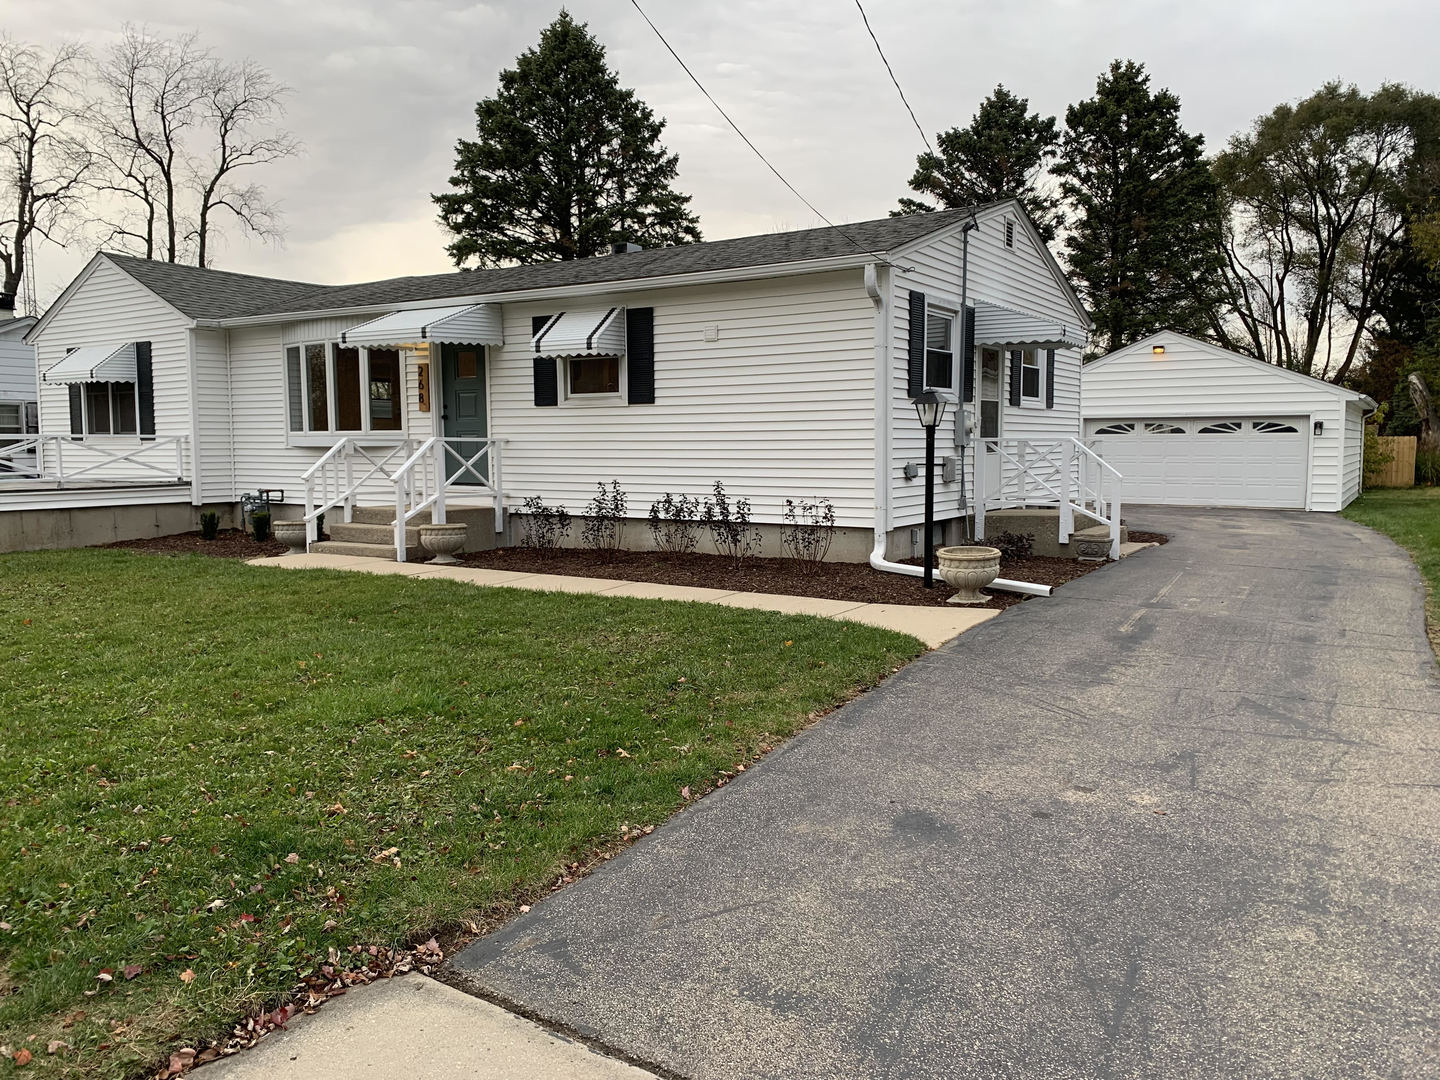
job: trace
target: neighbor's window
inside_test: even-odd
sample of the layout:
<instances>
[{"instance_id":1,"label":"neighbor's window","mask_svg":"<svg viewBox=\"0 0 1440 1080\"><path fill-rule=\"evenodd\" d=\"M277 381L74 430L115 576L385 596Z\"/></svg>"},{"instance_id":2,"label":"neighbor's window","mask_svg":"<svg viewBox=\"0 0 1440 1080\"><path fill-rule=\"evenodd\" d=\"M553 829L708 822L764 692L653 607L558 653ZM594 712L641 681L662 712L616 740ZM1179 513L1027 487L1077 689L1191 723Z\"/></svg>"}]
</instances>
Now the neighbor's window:
<instances>
[{"instance_id":1,"label":"neighbor's window","mask_svg":"<svg viewBox=\"0 0 1440 1080\"><path fill-rule=\"evenodd\" d=\"M603 395L620 393L620 358L616 356L586 356L566 358L567 395Z\"/></svg>"},{"instance_id":2,"label":"neighbor's window","mask_svg":"<svg viewBox=\"0 0 1440 1080\"><path fill-rule=\"evenodd\" d=\"M138 432L135 383L129 382L92 382L82 384L84 422L86 435L132 435Z\"/></svg>"},{"instance_id":3,"label":"neighbor's window","mask_svg":"<svg viewBox=\"0 0 1440 1080\"><path fill-rule=\"evenodd\" d=\"M1021 382L1021 390L1022 398L1033 399L1039 399L1041 395L1041 371L1038 353L1034 350L1023 350L1022 355Z\"/></svg>"},{"instance_id":4,"label":"neighbor's window","mask_svg":"<svg viewBox=\"0 0 1440 1080\"><path fill-rule=\"evenodd\" d=\"M23 433L22 422L22 403L0 402L0 434L19 434Z\"/></svg>"},{"instance_id":5,"label":"neighbor's window","mask_svg":"<svg viewBox=\"0 0 1440 1080\"><path fill-rule=\"evenodd\" d=\"M927 311L926 320L925 384L929 388L953 388L955 315L942 312Z\"/></svg>"},{"instance_id":6,"label":"neighbor's window","mask_svg":"<svg viewBox=\"0 0 1440 1080\"><path fill-rule=\"evenodd\" d=\"M403 398L402 369L398 349L365 349L333 343L309 343L285 348L285 376L288 406L287 419L289 430L297 434L330 432L399 431L403 430Z\"/></svg>"}]
</instances>

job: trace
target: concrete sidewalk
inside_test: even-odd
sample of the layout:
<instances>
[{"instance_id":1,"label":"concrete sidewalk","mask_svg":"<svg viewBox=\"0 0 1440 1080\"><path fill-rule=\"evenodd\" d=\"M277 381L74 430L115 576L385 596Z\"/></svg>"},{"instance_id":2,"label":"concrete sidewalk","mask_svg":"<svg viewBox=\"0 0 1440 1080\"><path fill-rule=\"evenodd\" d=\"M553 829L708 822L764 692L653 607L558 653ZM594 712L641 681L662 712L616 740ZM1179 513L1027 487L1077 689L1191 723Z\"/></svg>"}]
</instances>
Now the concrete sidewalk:
<instances>
[{"instance_id":1,"label":"concrete sidewalk","mask_svg":"<svg viewBox=\"0 0 1440 1080\"><path fill-rule=\"evenodd\" d=\"M653 1074L606 1056L485 1001L416 973L352 990L312 1016L298 1015L285 1030L269 1035L253 1049L202 1067L199 1074L209 1080L399 1080L422 1076L430 1080L518 1080L524 1078L555 1080L654 1080Z\"/></svg>"},{"instance_id":2,"label":"concrete sidewalk","mask_svg":"<svg viewBox=\"0 0 1440 1080\"><path fill-rule=\"evenodd\" d=\"M603 595L621 597L715 603L729 606L842 619L909 634L933 649L1001 613L995 609L956 606L936 607L861 603L818 598L733 591L621 580L507 571L428 563L400 563L359 556L301 554L252 559L250 565L300 569L331 569L461 581L476 585Z\"/></svg>"}]
</instances>

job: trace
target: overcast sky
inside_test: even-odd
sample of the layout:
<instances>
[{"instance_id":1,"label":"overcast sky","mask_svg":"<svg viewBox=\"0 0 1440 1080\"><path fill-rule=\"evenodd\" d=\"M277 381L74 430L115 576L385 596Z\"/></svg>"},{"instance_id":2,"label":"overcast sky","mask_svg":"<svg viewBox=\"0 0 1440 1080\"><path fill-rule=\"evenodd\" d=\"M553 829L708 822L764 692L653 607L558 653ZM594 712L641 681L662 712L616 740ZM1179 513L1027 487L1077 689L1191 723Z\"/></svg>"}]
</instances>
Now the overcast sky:
<instances>
[{"instance_id":1,"label":"overcast sky","mask_svg":"<svg viewBox=\"0 0 1440 1080\"><path fill-rule=\"evenodd\" d=\"M523 0L45 0L2 0L1 29L15 39L43 44L74 37L102 49L128 19L167 35L198 29L204 42L229 59L253 57L292 87L287 124L306 146L302 157L265 169L264 180L284 209L287 240L276 248L230 238L215 261L223 268L318 282L344 282L450 269L428 195L445 187L457 138L473 135L473 103L495 92L498 72L534 42L560 4ZM1368 90L1389 79L1436 92L1440 5L1427 0L1244 0L1099 2L1094 0L865 0L871 22L927 132L968 122L979 102L999 81L1049 116L1093 92L1096 77L1114 57L1134 58L1181 98L1183 123L1214 148L1278 102L1302 97L1328 79L1342 79ZM920 141L865 32L853 0L641 0L642 5L723 106L812 203L837 223L884 216L906 190ZM664 139L680 158L679 188L691 194L707 239L820 224L757 160L696 90L626 0L571 0L569 8L602 41L619 76L669 122ZM52 299L90 252L47 248L37 252L39 298Z\"/></svg>"}]
</instances>

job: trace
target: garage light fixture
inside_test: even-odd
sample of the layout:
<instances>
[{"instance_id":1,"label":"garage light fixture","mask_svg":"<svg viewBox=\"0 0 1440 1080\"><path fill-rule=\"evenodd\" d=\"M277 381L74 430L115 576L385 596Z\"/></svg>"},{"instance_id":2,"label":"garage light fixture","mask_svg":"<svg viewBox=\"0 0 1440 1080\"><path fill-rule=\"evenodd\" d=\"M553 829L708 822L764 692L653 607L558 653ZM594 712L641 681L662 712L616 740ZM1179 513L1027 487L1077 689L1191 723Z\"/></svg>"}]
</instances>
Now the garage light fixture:
<instances>
[{"instance_id":1,"label":"garage light fixture","mask_svg":"<svg viewBox=\"0 0 1440 1080\"><path fill-rule=\"evenodd\" d=\"M1165 345L1154 345L1152 348L1152 353L1157 356L1163 355L1165 352Z\"/></svg>"},{"instance_id":2,"label":"garage light fixture","mask_svg":"<svg viewBox=\"0 0 1440 1080\"><path fill-rule=\"evenodd\" d=\"M1322 420L1315 420L1313 426L1313 432L1316 437L1323 435L1324 424Z\"/></svg>"}]
</instances>

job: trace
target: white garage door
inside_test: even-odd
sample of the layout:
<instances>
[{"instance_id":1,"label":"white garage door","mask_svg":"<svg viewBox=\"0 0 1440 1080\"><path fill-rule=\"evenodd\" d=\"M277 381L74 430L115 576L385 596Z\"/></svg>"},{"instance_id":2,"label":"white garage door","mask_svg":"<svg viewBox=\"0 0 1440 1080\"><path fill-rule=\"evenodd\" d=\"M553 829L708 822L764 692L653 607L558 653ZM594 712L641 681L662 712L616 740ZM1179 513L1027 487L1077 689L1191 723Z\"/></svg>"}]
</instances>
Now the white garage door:
<instances>
[{"instance_id":1,"label":"white garage door","mask_svg":"<svg viewBox=\"0 0 1440 1080\"><path fill-rule=\"evenodd\" d=\"M1123 500L1128 503L1304 509L1308 463L1307 419L1300 417L1223 417L1193 420L1088 420L1085 431L1098 452L1123 475Z\"/></svg>"}]
</instances>

